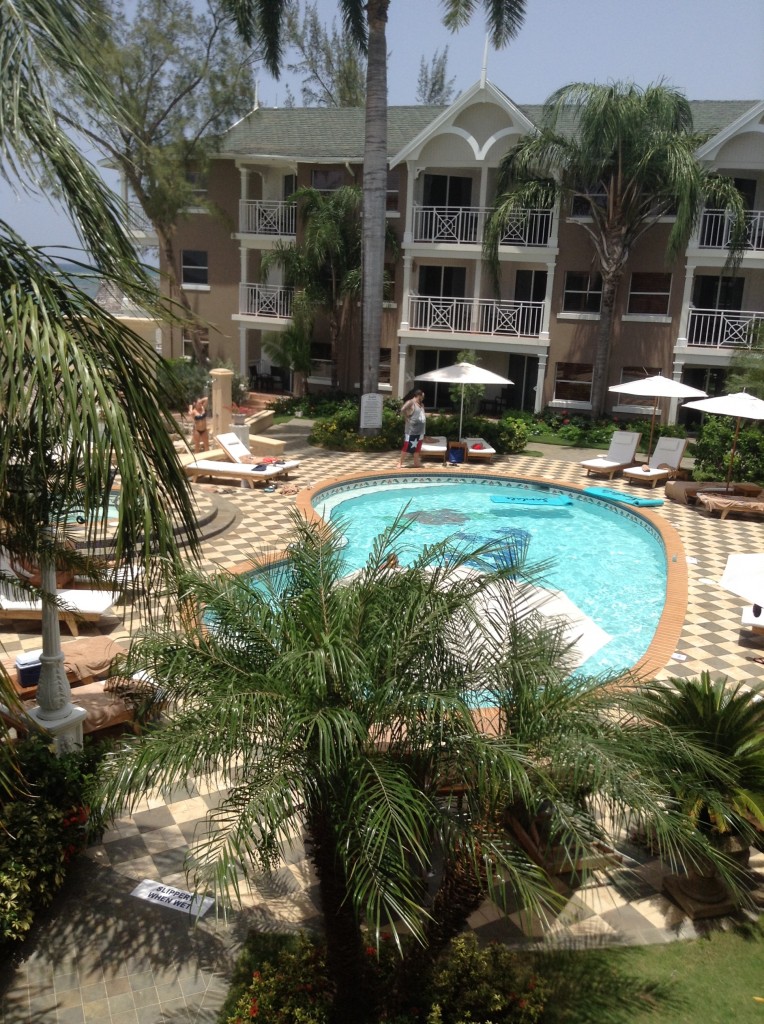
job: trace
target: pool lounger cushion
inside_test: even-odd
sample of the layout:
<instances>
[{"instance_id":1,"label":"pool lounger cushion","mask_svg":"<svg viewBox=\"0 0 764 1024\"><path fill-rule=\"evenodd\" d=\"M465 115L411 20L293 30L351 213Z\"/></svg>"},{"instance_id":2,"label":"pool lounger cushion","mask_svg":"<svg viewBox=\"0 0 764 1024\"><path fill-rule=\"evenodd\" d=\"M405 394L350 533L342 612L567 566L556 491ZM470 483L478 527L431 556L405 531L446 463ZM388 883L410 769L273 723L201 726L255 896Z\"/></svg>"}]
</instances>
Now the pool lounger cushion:
<instances>
[{"instance_id":1,"label":"pool lounger cushion","mask_svg":"<svg viewBox=\"0 0 764 1024\"><path fill-rule=\"evenodd\" d=\"M605 488L590 487L585 489L583 493L590 496L613 502L626 504L637 507L655 507L663 505L664 501L660 498L646 498Z\"/></svg>"},{"instance_id":2,"label":"pool lounger cushion","mask_svg":"<svg viewBox=\"0 0 764 1024\"><path fill-rule=\"evenodd\" d=\"M571 498L565 495L559 494L550 494L548 495L530 495L526 496L500 495L491 495L491 501L500 504L506 504L530 507L536 506L541 507L557 507L568 506L573 503Z\"/></svg>"}]
</instances>

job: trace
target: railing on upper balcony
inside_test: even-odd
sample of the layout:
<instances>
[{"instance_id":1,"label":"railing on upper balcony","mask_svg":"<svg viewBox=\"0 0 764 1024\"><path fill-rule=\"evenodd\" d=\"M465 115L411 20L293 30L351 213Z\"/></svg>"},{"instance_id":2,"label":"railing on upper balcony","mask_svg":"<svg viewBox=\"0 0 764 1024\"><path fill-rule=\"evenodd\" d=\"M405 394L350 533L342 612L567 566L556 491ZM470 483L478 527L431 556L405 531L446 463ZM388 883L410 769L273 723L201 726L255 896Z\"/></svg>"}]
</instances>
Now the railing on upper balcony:
<instances>
[{"instance_id":1,"label":"railing on upper balcony","mask_svg":"<svg viewBox=\"0 0 764 1024\"><path fill-rule=\"evenodd\" d=\"M240 314L262 317L288 319L292 317L293 289L277 286L242 283L240 287Z\"/></svg>"},{"instance_id":2,"label":"railing on upper balcony","mask_svg":"<svg viewBox=\"0 0 764 1024\"><path fill-rule=\"evenodd\" d=\"M128 202L127 207L128 215L127 226L129 233L144 235L155 235L156 233L153 225L140 204L136 199Z\"/></svg>"},{"instance_id":3,"label":"railing on upper balcony","mask_svg":"<svg viewBox=\"0 0 764 1024\"><path fill-rule=\"evenodd\" d=\"M706 210L703 214L700 227L699 238L699 248L725 249L729 246L731 231L731 217L725 210ZM746 213L747 248L756 251L764 251L764 210L754 210Z\"/></svg>"},{"instance_id":4,"label":"railing on upper balcony","mask_svg":"<svg viewBox=\"0 0 764 1024\"><path fill-rule=\"evenodd\" d=\"M296 206L295 202L256 200L240 200L239 207L239 217L240 233L274 236L296 236Z\"/></svg>"},{"instance_id":5,"label":"railing on upper balcony","mask_svg":"<svg viewBox=\"0 0 764 1024\"><path fill-rule=\"evenodd\" d=\"M687 334L688 346L720 347L741 347L750 348L758 333L764 329L764 312L719 310L720 309L691 309Z\"/></svg>"},{"instance_id":6,"label":"railing on upper balcony","mask_svg":"<svg viewBox=\"0 0 764 1024\"><path fill-rule=\"evenodd\" d=\"M482 244L484 228L492 209L477 207L443 207L415 206L413 213L413 241L454 244ZM548 209L529 209L516 212L510 220L500 241L500 245L533 246L544 246L548 244L552 221L552 211Z\"/></svg>"},{"instance_id":7,"label":"railing on upper balcony","mask_svg":"<svg viewBox=\"0 0 764 1024\"><path fill-rule=\"evenodd\" d=\"M411 296L409 306L409 326L410 330L435 331L446 331L452 333L469 333L498 336L539 337L542 323L543 303L527 301L495 301L491 300L441 297Z\"/></svg>"}]
</instances>

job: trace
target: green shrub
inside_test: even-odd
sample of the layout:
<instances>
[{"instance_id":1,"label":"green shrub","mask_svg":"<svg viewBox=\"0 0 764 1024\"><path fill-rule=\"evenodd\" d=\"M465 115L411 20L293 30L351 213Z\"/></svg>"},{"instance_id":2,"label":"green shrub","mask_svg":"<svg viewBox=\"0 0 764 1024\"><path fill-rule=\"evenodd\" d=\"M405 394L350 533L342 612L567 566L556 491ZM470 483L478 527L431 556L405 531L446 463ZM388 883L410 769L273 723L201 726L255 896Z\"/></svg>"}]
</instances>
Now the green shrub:
<instances>
[{"instance_id":1,"label":"green shrub","mask_svg":"<svg viewBox=\"0 0 764 1024\"><path fill-rule=\"evenodd\" d=\"M694 445L695 463L694 476L695 480L726 480L734 433L734 420L726 417L708 416ZM737 481L764 482L764 434L759 426L741 430L737 441L735 459L731 479Z\"/></svg>"},{"instance_id":2,"label":"green shrub","mask_svg":"<svg viewBox=\"0 0 764 1024\"><path fill-rule=\"evenodd\" d=\"M399 986L403 963L393 942L383 942L379 950L370 945L367 950L367 978L358 996L375 1019L393 1024L534 1024L543 1020L547 985L528 967L526 961L500 943L480 949L473 933L454 939L428 976L425 970L417 975L415 992L406 1000ZM329 1020L333 990L327 979L323 944L303 936L252 936L240 962L237 991L232 991L220 1019L225 1024L242 1024L254 1018L265 1024L325 1024ZM412 945L409 952L418 955L421 951Z\"/></svg>"},{"instance_id":3,"label":"green shrub","mask_svg":"<svg viewBox=\"0 0 764 1024\"><path fill-rule=\"evenodd\" d=\"M529 433L527 424L523 419L507 416L498 423L500 448L506 454L514 454L523 451L527 445Z\"/></svg>"},{"instance_id":4,"label":"green shrub","mask_svg":"<svg viewBox=\"0 0 764 1024\"><path fill-rule=\"evenodd\" d=\"M0 804L0 941L13 942L23 939L33 922L35 913L50 903L63 882L68 864L87 844L90 814L85 794L100 753L92 746L56 757L42 738L34 737L17 746L20 775L26 782L26 792L19 793Z\"/></svg>"},{"instance_id":5,"label":"green shrub","mask_svg":"<svg viewBox=\"0 0 764 1024\"><path fill-rule=\"evenodd\" d=\"M201 395L206 393L209 383L208 370L197 363L183 358L177 359L160 361L158 372L159 383L166 395L169 407L172 411L185 413L189 405Z\"/></svg>"}]
</instances>

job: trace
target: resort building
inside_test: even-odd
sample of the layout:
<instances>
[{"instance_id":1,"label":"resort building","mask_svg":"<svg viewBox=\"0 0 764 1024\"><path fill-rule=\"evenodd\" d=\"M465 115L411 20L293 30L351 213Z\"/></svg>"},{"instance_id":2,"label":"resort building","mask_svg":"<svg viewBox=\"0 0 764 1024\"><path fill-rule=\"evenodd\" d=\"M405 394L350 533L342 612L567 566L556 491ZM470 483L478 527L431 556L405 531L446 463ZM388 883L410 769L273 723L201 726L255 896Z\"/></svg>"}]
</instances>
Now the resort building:
<instances>
[{"instance_id":1,"label":"resort building","mask_svg":"<svg viewBox=\"0 0 764 1024\"><path fill-rule=\"evenodd\" d=\"M416 375L453 362L459 350L474 350L483 366L514 381L513 386L486 388L488 410L590 409L594 346L600 312L601 286L580 209L532 209L510 226L501 242L499 292L482 258L483 229L495 195L498 163L508 150L533 129L542 107L518 105L484 78L446 107L390 107L388 119L389 170L387 216L401 251L389 265L390 293L385 304L379 391L404 395ZM256 109L225 133L206 182L207 197L222 215L191 211L176 227L177 275L194 311L209 324L209 357L229 361L263 387L289 386L288 375L271 363L263 348L263 336L289 328L294 293L278 271L261 274L262 254L277 245L300 239L301 225L291 194L302 185L328 191L344 184L362 185L364 114L363 109ZM657 223L635 246L620 289L609 385L660 372L717 394L722 389L726 369L735 350L749 345L764 317L764 101L700 101L691 103L696 129L710 136L697 155L710 168L735 179L749 207L748 247L737 272L726 270L728 223L724 213L706 209L682 258L667 266L665 251L671 218ZM360 307L351 342L335 352L327 333L317 330L309 386L359 391ZM190 341L166 329L162 354L175 358L191 352ZM612 412L642 414L645 409L610 395ZM436 386L429 384L428 406L440 402Z\"/></svg>"}]
</instances>

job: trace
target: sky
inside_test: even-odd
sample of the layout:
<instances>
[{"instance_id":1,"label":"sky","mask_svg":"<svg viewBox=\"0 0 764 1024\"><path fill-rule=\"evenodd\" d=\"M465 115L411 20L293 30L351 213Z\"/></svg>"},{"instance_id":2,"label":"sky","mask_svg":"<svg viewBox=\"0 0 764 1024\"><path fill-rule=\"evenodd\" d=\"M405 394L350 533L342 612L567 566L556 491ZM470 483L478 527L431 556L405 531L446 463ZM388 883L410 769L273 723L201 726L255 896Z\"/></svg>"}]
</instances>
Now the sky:
<instances>
[{"instance_id":1,"label":"sky","mask_svg":"<svg viewBox=\"0 0 764 1024\"><path fill-rule=\"evenodd\" d=\"M487 77L519 104L542 102L554 89L573 81L632 80L642 86L661 80L683 91L691 99L764 99L764 0L605 0L526 0L526 18L518 36L501 51L488 50ZM436 50L448 47L449 78L454 77L455 96L479 80L484 59L486 33L481 3L467 27L453 35L441 24L442 4L437 0L391 0L388 27L388 102L392 105L414 103L421 58L428 62ZM0 182L0 216L33 245L54 246L77 245L76 233L61 212L42 197L25 198ZM286 81L300 103L299 80L287 76L277 83L264 72L258 76L258 97L262 106L282 106L286 98ZM320 12L330 23L338 9L337 0L316 0ZM124 0L128 12L133 0Z\"/></svg>"}]
</instances>

